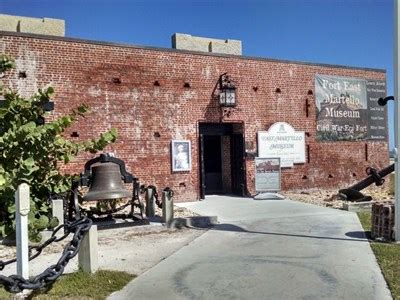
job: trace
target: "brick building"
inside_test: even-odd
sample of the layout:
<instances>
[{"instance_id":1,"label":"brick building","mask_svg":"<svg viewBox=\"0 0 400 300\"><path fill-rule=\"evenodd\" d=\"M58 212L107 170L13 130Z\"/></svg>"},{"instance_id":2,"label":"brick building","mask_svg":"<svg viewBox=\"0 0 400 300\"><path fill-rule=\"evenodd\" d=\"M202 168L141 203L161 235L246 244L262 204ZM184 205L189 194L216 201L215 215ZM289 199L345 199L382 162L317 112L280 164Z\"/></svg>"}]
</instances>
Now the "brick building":
<instances>
[{"instance_id":1,"label":"brick building","mask_svg":"<svg viewBox=\"0 0 400 300\"><path fill-rule=\"evenodd\" d=\"M236 47L234 54L214 53L211 49L220 49L220 44L209 44L207 52L176 49L164 49L32 34L1 31L0 36L0 52L9 54L16 59L16 69L4 81L24 95L30 95L40 87L51 85L56 89L55 109L48 118L53 118L63 114L82 103L88 104L92 112L66 133L76 140L90 139L111 128L117 128L119 136L117 142L107 149L126 162L127 168L145 184L155 184L158 188L171 187L175 192L177 202L187 200L192 201L202 197L202 193L228 193L242 195L255 195L255 181L254 158L257 154L257 132L266 130L276 122L287 122L298 131L305 131L306 162L282 169L282 189L341 187L364 177L366 166L384 167L389 163L387 138L382 140L342 141L321 141L316 138L315 74L323 74L371 80L386 81L386 72L382 70L259 58L241 56ZM190 171L173 171L171 156L171 140L190 140L191 160ZM224 108L219 105L218 99L220 75L226 73L235 82L237 102L235 107ZM81 172L85 161L92 157L86 154L67 166L67 172Z\"/></svg>"}]
</instances>

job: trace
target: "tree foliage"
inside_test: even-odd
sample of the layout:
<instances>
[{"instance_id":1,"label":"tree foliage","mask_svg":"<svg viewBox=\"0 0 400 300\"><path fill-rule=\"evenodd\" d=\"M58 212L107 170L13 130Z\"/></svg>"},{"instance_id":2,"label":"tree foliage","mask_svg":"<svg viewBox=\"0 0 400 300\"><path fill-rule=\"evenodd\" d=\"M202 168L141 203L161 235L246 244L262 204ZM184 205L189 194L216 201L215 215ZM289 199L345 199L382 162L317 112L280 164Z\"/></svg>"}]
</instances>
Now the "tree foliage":
<instances>
[{"instance_id":1,"label":"tree foliage","mask_svg":"<svg viewBox=\"0 0 400 300\"><path fill-rule=\"evenodd\" d=\"M105 148L110 143L115 141L117 133L114 129L103 134L98 138L82 142L75 142L67 139L61 134L80 117L84 117L88 110L87 105L82 105L73 110L68 114L53 121L42 124L41 120L45 117L44 105L49 102L54 92L52 87L41 89L30 98L21 97L18 93L5 88L1 84L0 93L4 98L0 107L0 236L4 237L14 233L15 225L15 207L14 194L18 185L24 182L30 185L31 209L29 215L29 226L31 237L35 237L39 231L55 224L54 220L50 220L48 197L52 194L64 193L71 188L71 175L62 174L59 169L60 162L66 164L70 162L75 156L82 152L89 152L94 153ZM13 68L14 64L13 60L4 55L0 55L0 74L4 75L9 69Z\"/></svg>"}]
</instances>

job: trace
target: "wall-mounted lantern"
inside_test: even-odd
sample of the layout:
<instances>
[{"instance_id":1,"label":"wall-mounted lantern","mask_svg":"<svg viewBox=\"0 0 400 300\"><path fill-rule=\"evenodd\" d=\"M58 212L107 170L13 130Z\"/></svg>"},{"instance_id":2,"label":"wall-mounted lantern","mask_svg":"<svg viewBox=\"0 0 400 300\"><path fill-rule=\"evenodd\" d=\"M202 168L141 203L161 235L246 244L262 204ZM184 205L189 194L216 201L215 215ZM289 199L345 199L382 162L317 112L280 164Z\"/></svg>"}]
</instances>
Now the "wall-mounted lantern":
<instances>
[{"instance_id":1,"label":"wall-mounted lantern","mask_svg":"<svg viewBox=\"0 0 400 300\"><path fill-rule=\"evenodd\" d=\"M232 107L236 106L236 88L233 81L231 80L229 74L228 76L226 72L220 76L219 83L220 94L219 95L219 100L220 106L225 107Z\"/></svg>"}]
</instances>

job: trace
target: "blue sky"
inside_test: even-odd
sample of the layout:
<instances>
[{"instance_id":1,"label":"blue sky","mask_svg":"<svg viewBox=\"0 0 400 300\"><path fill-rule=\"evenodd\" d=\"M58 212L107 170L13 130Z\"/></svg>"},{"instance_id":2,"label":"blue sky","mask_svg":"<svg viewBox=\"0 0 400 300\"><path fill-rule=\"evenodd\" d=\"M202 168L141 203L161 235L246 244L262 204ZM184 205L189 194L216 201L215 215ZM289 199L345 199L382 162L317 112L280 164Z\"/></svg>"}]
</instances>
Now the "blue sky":
<instances>
[{"instance_id":1,"label":"blue sky","mask_svg":"<svg viewBox=\"0 0 400 300\"><path fill-rule=\"evenodd\" d=\"M243 55L303 61L387 69L388 96L393 94L393 1L387 0L229 0L108 0L0 0L0 13L36 17L49 17L66 19L66 36L170 48L171 44L170 36L176 32L224 39L228 38L243 40ZM389 102L390 149L393 147L393 103Z\"/></svg>"}]
</instances>

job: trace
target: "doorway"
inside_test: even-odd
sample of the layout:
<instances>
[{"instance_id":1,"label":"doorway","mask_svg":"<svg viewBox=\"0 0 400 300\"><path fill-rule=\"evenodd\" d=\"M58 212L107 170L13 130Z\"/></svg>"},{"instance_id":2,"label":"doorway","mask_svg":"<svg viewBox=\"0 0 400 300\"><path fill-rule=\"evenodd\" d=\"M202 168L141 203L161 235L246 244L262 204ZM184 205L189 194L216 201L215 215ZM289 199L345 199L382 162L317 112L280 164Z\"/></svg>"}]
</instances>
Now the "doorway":
<instances>
[{"instance_id":1,"label":"doorway","mask_svg":"<svg viewBox=\"0 0 400 300\"><path fill-rule=\"evenodd\" d=\"M221 143L221 136L217 135L205 135L204 138L204 161L205 181L206 193L211 194L222 193L224 192L222 180L222 166Z\"/></svg>"},{"instance_id":2,"label":"doorway","mask_svg":"<svg viewBox=\"0 0 400 300\"><path fill-rule=\"evenodd\" d=\"M206 194L231 194L245 196L244 142L243 133L243 123L200 123L199 127L200 137L199 145L200 151L200 198L203 199Z\"/></svg>"}]
</instances>

